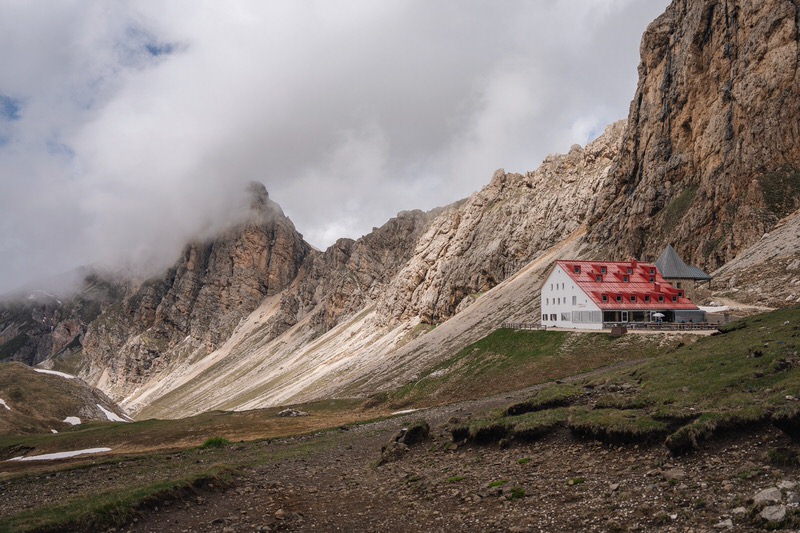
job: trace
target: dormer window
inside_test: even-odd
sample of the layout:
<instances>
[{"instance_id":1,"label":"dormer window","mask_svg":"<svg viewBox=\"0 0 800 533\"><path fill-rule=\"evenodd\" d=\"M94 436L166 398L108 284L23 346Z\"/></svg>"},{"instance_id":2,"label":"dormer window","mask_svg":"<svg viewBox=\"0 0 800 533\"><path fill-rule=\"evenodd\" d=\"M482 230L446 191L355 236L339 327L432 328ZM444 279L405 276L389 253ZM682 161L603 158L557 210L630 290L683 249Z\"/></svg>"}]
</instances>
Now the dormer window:
<instances>
[{"instance_id":1,"label":"dormer window","mask_svg":"<svg viewBox=\"0 0 800 533\"><path fill-rule=\"evenodd\" d=\"M654 276L655 274L655 268L650 268L650 271L649 272L651 276Z\"/></svg>"},{"instance_id":2,"label":"dormer window","mask_svg":"<svg viewBox=\"0 0 800 533\"><path fill-rule=\"evenodd\" d=\"M635 295L631 295L630 297L630 301L632 302L636 302L636 297Z\"/></svg>"},{"instance_id":3,"label":"dormer window","mask_svg":"<svg viewBox=\"0 0 800 533\"><path fill-rule=\"evenodd\" d=\"M664 299L663 295L659 295L658 298L658 302L663 302L664 300Z\"/></svg>"},{"instance_id":4,"label":"dormer window","mask_svg":"<svg viewBox=\"0 0 800 533\"><path fill-rule=\"evenodd\" d=\"M683 293L682 291L678 291L678 296L679 298L683 298Z\"/></svg>"},{"instance_id":5,"label":"dormer window","mask_svg":"<svg viewBox=\"0 0 800 533\"><path fill-rule=\"evenodd\" d=\"M581 270L581 267L577 265L575 265L573 271L574 269L574 273L579 274L580 274Z\"/></svg>"},{"instance_id":6,"label":"dormer window","mask_svg":"<svg viewBox=\"0 0 800 533\"><path fill-rule=\"evenodd\" d=\"M629 282L629 276L625 275L622 277L622 281L626 283Z\"/></svg>"},{"instance_id":7,"label":"dormer window","mask_svg":"<svg viewBox=\"0 0 800 533\"><path fill-rule=\"evenodd\" d=\"M616 300L617 302L621 302L622 300L622 296L620 295L616 295Z\"/></svg>"},{"instance_id":8,"label":"dormer window","mask_svg":"<svg viewBox=\"0 0 800 533\"><path fill-rule=\"evenodd\" d=\"M598 283L603 281L603 279L601 275L596 275L596 282L598 282Z\"/></svg>"},{"instance_id":9,"label":"dormer window","mask_svg":"<svg viewBox=\"0 0 800 533\"><path fill-rule=\"evenodd\" d=\"M608 300L608 296L606 294L602 294L601 297L601 298L603 302L607 302Z\"/></svg>"},{"instance_id":10,"label":"dormer window","mask_svg":"<svg viewBox=\"0 0 800 533\"><path fill-rule=\"evenodd\" d=\"M650 303L650 296L648 295L646 295L642 298L644 298L644 302L648 303L649 301Z\"/></svg>"},{"instance_id":11,"label":"dormer window","mask_svg":"<svg viewBox=\"0 0 800 533\"><path fill-rule=\"evenodd\" d=\"M607 268L605 266L601 266L600 269L601 274L606 274L607 272Z\"/></svg>"},{"instance_id":12,"label":"dormer window","mask_svg":"<svg viewBox=\"0 0 800 533\"><path fill-rule=\"evenodd\" d=\"M672 302L677 302L677 296L673 295L672 298Z\"/></svg>"},{"instance_id":13,"label":"dormer window","mask_svg":"<svg viewBox=\"0 0 800 533\"><path fill-rule=\"evenodd\" d=\"M653 283L655 282L655 278L654 276L650 276L649 278L649 282Z\"/></svg>"},{"instance_id":14,"label":"dormer window","mask_svg":"<svg viewBox=\"0 0 800 533\"><path fill-rule=\"evenodd\" d=\"M628 274L632 274L633 271L631 267L627 267L626 269L626 273Z\"/></svg>"}]
</instances>

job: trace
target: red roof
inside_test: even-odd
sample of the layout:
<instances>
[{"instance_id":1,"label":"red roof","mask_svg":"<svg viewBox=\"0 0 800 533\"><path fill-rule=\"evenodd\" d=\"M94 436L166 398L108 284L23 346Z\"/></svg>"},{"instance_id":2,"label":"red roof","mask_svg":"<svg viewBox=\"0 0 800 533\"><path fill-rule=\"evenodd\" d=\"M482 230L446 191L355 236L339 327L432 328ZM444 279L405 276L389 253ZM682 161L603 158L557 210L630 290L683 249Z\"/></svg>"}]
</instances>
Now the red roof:
<instances>
[{"instance_id":1,"label":"red roof","mask_svg":"<svg viewBox=\"0 0 800 533\"><path fill-rule=\"evenodd\" d=\"M683 290L674 288L663 278L654 264L635 261L619 262L561 260L556 262L601 310L695 310L699 309L686 296ZM659 301L659 297L663 297L663 301Z\"/></svg>"}]
</instances>

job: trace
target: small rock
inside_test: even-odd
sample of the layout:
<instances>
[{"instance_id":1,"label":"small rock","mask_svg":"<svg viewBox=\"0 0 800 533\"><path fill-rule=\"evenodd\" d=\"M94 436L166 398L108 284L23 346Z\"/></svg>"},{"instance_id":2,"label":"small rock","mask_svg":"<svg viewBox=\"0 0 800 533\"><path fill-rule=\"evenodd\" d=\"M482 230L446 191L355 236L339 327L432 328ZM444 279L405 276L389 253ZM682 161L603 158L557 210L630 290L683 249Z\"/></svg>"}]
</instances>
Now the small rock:
<instances>
[{"instance_id":1,"label":"small rock","mask_svg":"<svg viewBox=\"0 0 800 533\"><path fill-rule=\"evenodd\" d=\"M428 439L430 435L430 428L428 423L424 420L417 420L404 429L396 440L407 445L413 445L424 441Z\"/></svg>"},{"instance_id":2,"label":"small rock","mask_svg":"<svg viewBox=\"0 0 800 533\"><path fill-rule=\"evenodd\" d=\"M733 509L731 512L735 515L741 514L745 514L747 511L745 507L740 506Z\"/></svg>"},{"instance_id":3,"label":"small rock","mask_svg":"<svg viewBox=\"0 0 800 533\"><path fill-rule=\"evenodd\" d=\"M718 523L713 526L716 529L728 529L733 528L733 523L731 519L727 519Z\"/></svg>"},{"instance_id":4,"label":"small rock","mask_svg":"<svg viewBox=\"0 0 800 533\"><path fill-rule=\"evenodd\" d=\"M662 477L667 481L677 481L682 480L687 476L684 470L680 468L673 468L662 472Z\"/></svg>"},{"instance_id":5,"label":"small rock","mask_svg":"<svg viewBox=\"0 0 800 533\"><path fill-rule=\"evenodd\" d=\"M612 483L611 485L610 483L609 490L612 492L616 491L619 489L620 485L619 483Z\"/></svg>"},{"instance_id":6,"label":"small rock","mask_svg":"<svg viewBox=\"0 0 800 533\"><path fill-rule=\"evenodd\" d=\"M780 489L776 487L771 487L761 491L754 496L753 501L756 506L762 503L769 503L780 502L782 499L782 494Z\"/></svg>"},{"instance_id":7,"label":"small rock","mask_svg":"<svg viewBox=\"0 0 800 533\"><path fill-rule=\"evenodd\" d=\"M282 509L278 509L275 513L274 515L276 519L280 520L284 520L287 516L287 512L286 511Z\"/></svg>"},{"instance_id":8,"label":"small rock","mask_svg":"<svg viewBox=\"0 0 800 533\"><path fill-rule=\"evenodd\" d=\"M309 416L309 413L292 408L288 408L279 412L277 416L282 417L294 417Z\"/></svg>"},{"instance_id":9,"label":"small rock","mask_svg":"<svg viewBox=\"0 0 800 533\"><path fill-rule=\"evenodd\" d=\"M790 490L794 488L797 484L794 482L788 480L784 480L780 482L779 482L777 486L779 489L784 490Z\"/></svg>"},{"instance_id":10,"label":"small rock","mask_svg":"<svg viewBox=\"0 0 800 533\"><path fill-rule=\"evenodd\" d=\"M786 515L786 507L783 505L776 505L770 506L764 508L759 515L760 517L768 522L774 523L778 523L782 522Z\"/></svg>"},{"instance_id":11,"label":"small rock","mask_svg":"<svg viewBox=\"0 0 800 533\"><path fill-rule=\"evenodd\" d=\"M407 445L406 445L393 439L382 446L381 453L381 457L378 464L381 465L400 459L409 449Z\"/></svg>"}]
</instances>

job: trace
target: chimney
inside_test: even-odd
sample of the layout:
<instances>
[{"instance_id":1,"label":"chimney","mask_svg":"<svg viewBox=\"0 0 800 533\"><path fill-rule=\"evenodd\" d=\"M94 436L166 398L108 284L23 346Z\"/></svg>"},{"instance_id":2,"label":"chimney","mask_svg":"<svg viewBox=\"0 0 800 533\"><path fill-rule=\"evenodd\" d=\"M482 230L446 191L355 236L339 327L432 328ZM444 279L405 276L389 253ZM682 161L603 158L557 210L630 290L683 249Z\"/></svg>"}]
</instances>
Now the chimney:
<instances>
[{"instance_id":1,"label":"chimney","mask_svg":"<svg viewBox=\"0 0 800 533\"><path fill-rule=\"evenodd\" d=\"M659 283L658 282L654 282L654 288L655 292L659 293L661 292L661 288Z\"/></svg>"},{"instance_id":2,"label":"chimney","mask_svg":"<svg viewBox=\"0 0 800 533\"><path fill-rule=\"evenodd\" d=\"M631 265L634 272L637 266L637 261L635 258L631 258Z\"/></svg>"}]
</instances>

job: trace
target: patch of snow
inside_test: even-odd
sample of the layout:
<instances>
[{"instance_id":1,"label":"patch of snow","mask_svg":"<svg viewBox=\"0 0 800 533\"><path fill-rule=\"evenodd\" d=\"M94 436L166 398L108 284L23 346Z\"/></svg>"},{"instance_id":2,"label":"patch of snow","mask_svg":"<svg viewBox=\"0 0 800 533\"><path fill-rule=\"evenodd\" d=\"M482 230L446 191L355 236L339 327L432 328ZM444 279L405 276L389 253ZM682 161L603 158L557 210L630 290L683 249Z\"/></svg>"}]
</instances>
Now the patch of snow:
<instances>
[{"instance_id":1,"label":"patch of snow","mask_svg":"<svg viewBox=\"0 0 800 533\"><path fill-rule=\"evenodd\" d=\"M48 374L59 376L68 379L75 379L75 377L76 376L65 373L51 370L43 369L39 369L37 368L33 370L39 373Z\"/></svg>"},{"instance_id":2,"label":"patch of snow","mask_svg":"<svg viewBox=\"0 0 800 533\"><path fill-rule=\"evenodd\" d=\"M411 408L413 409L408 409L392 412L391 415L400 415L412 413L417 411L420 409Z\"/></svg>"},{"instance_id":3,"label":"patch of snow","mask_svg":"<svg viewBox=\"0 0 800 533\"><path fill-rule=\"evenodd\" d=\"M7 410L11 410L10 406L2 399L0 399L0 405L1 405L7 409Z\"/></svg>"},{"instance_id":4,"label":"patch of snow","mask_svg":"<svg viewBox=\"0 0 800 533\"><path fill-rule=\"evenodd\" d=\"M52 432L50 433L57 434L58 432L58 431L54 429L49 430Z\"/></svg>"},{"instance_id":5,"label":"patch of snow","mask_svg":"<svg viewBox=\"0 0 800 533\"><path fill-rule=\"evenodd\" d=\"M111 448L104 447L102 448L94 448L71 451L64 452L60 452L38 455L23 457L17 457L7 460L10 461L24 461L47 460L51 460L69 458L81 455L88 454L101 453L111 451Z\"/></svg>"},{"instance_id":6,"label":"patch of snow","mask_svg":"<svg viewBox=\"0 0 800 533\"><path fill-rule=\"evenodd\" d=\"M72 416L68 416L62 421L64 422L73 425L77 425L81 424L81 419L78 417Z\"/></svg>"},{"instance_id":7,"label":"patch of snow","mask_svg":"<svg viewBox=\"0 0 800 533\"><path fill-rule=\"evenodd\" d=\"M707 313L719 313L731 311L729 306L698 306L699 309Z\"/></svg>"},{"instance_id":8,"label":"patch of snow","mask_svg":"<svg viewBox=\"0 0 800 533\"><path fill-rule=\"evenodd\" d=\"M97 406L104 414L109 421L118 422L130 422L130 419L126 420L121 417L115 413L105 408L100 404L98 402Z\"/></svg>"}]
</instances>

